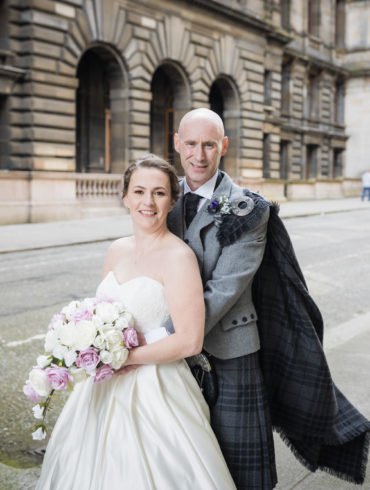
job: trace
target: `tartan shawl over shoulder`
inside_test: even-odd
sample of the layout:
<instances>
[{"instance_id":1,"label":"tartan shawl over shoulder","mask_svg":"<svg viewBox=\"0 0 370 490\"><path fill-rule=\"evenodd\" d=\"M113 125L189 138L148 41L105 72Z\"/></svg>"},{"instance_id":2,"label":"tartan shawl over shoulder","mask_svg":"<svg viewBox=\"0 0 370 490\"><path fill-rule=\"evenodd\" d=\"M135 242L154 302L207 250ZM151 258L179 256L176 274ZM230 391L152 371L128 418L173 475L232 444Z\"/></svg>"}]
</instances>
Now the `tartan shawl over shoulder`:
<instances>
[{"instance_id":1,"label":"tartan shawl over shoulder","mask_svg":"<svg viewBox=\"0 0 370 490\"><path fill-rule=\"evenodd\" d=\"M261 341L261 363L268 394L273 426L277 430L296 456L309 470L314 471L319 468L346 480L356 483L363 483L365 477L370 430L370 423L345 397L333 383L322 346L323 336L323 321L320 311L310 296L302 273L298 263L288 234L278 214L278 206L270 204L270 217L268 225L266 249L262 263L255 277L253 285L253 297L258 316L258 325ZM254 199L263 199L253 194ZM251 195L248 190L245 195Z\"/></svg>"}]
</instances>

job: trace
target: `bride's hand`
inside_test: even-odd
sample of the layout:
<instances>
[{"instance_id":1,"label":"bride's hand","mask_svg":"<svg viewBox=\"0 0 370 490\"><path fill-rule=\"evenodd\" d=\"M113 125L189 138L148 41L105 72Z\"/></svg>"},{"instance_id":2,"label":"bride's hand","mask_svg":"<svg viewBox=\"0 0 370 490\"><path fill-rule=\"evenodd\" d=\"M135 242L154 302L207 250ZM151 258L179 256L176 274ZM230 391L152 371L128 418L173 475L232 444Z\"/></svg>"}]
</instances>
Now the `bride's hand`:
<instances>
[{"instance_id":1,"label":"bride's hand","mask_svg":"<svg viewBox=\"0 0 370 490\"><path fill-rule=\"evenodd\" d=\"M138 342L139 340L139 346L143 346L147 344L146 339L144 334L140 332L137 332Z\"/></svg>"},{"instance_id":2,"label":"bride's hand","mask_svg":"<svg viewBox=\"0 0 370 490\"><path fill-rule=\"evenodd\" d=\"M119 369L115 372L118 375L122 375L126 374L131 371L136 369L141 365L137 364L131 364L133 365L124 366Z\"/></svg>"}]
</instances>

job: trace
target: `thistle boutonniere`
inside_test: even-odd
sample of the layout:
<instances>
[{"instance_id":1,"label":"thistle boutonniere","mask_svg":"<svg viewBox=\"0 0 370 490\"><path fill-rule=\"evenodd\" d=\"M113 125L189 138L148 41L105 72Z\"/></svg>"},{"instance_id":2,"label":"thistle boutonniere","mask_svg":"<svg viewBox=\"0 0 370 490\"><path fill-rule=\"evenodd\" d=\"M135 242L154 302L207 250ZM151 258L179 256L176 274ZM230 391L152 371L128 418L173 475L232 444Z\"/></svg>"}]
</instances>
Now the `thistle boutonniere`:
<instances>
[{"instance_id":1,"label":"thistle boutonniere","mask_svg":"<svg viewBox=\"0 0 370 490\"><path fill-rule=\"evenodd\" d=\"M237 199L231 202L228 197L222 194L219 198L213 199L211 201L207 208L209 213L214 215L215 225L219 227L221 224L225 215L246 216L253 210L254 206L254 202L252 198L245 196Z\"/></svg>"}]
</instances>

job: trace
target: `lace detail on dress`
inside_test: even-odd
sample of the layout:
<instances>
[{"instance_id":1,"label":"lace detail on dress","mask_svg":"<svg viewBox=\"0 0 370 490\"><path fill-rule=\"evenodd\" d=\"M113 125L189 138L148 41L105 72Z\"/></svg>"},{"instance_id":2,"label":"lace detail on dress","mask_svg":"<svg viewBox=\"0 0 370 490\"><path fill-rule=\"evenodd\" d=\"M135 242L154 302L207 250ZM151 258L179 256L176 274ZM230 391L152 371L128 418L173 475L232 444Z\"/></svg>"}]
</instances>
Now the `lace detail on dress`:
<instances>
[{"instance_id":1,"label":"lace detail on dress","mask_svg":"<svg viewBox=\"0 0 370 490\"><path fill-rule=\"evenodd\" d=\"M134 316L136 323L136 328L144 334L152 330L162 327L165 322L168 318L169 314L164 295L164 288L161 283L147 276L141 276L122 283L118 282L113 272L111 270L99 285L96 294L97 296L111 299L122 302L129 312Z\"/></svg>"}]
</instances>

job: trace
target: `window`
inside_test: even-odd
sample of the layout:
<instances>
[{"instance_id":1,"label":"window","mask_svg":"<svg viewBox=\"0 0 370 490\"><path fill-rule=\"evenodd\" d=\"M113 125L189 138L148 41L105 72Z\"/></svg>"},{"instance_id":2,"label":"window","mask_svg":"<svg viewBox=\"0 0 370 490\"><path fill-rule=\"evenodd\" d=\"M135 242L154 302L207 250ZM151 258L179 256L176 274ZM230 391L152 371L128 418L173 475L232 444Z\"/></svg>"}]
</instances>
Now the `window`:
<instances>
[{"instance_id":1,"label":"window","mask_svg":"<svg viewBox=\"0 0 370 490\"><path fill-rule=\"evenodd\" d=\"M270 164L270 138L271 138L270 134L266 133L263 136L263 177L265 178L269 178L271 177Z\"/></svg>"},{"instance_id":2,"label":"window","mask_svg":"<svg viewBox=\"0 0 370 490\"><path fill-rule=\"evenodd\" d=\"M77 71L78 85L76 96L76 168L78 172L117 173L121 171L124 161L127 125L127 96L124 90L124 73L120 65L112 53L103 46L98 45L84 53L79 63Z\"/></svg>"},{"instance_id":3,"label":"window","mask_svg":"<svg viewBox=\"0 0 370 490\"><path fill-rule=\"evenodd\" d=\"M291 29L290 28L290 0L281 0L281 27L287 30Z\"/></svg>"},{"instance_id":4,"label":"window","mask_svg":"<svg viewBox=\"0 0 370 490\"><path fill-rule=\"evenodd\" d=\"M306 148L306 173L305 178L308 179L312 179L317 177L318 169L318 146L316 145L307 145Z\"/></svg>"},{"instance_id":5,"label":"window","mask_svg":"<svg viewBox=\"0 0 370 490\"><path fill-rule=\"evenodd\" d=\"M308 33L313 36L319 37L320 33L320 0L308 0Z\"/></svg>"},{"instance_id":6,"label":"window","mask_svg":"<svg viewBox=\"0 0 370 490\"><path fill-rule=\"evenodd\" d=\"M281 140L280 143L280 178L286 181L289 177L290 164L289 163L289 157L290 141L285 140Z\"/></svg>"},{"instance_id":7,"label":"window","mask_svg":"<svg viewBox=\"0 0 370 490\"><path fill-rule=\"evenodd\" d=\"M290 92L291 78L291 67L290 63L284 63L282 69L282 83L281 106L281 112L287 114L290 110L290 100L291 96Z\"/></svg>"},{"instance_id":8,"label":"window","mask_svg":"<svg viewBox=\"0 0 370 490\"><path fill-rule=\"evenodd\" d=\"M307 86L306 110L306 116L309 118L315 118L319 117L319 92L320 80L319 75L312 73L308 75Z\"/></svg>"},{"instance_id":9,"label":"window","mask_svg":"<svg viewBox=\"0 0 370 490\"><path fill-rule=\"evenodd\" d=\"M272 72L267 70L265 70L264 75L264 104L267 105L271 105L272 103Z\"/></svg>"},{"instance_id":10,"label":"window","mask_svg":"<svg viewBox=\"0 0 370 490\"><path fill-rule=\"evenodd\" d=\"M77 73L79 84L77 92L77 103L76 150L77 170L80 172L103 172L110 169L110 162L105 159L110 153L109 148L111 143L106 141L106 135L111 133L106 126L109 120L108 115L110 110L109 83L106 75L105 60L96 52L90 50L85 53L80 61Z\"/></svg>"},{"instance_id":11,"label":"window","mask_svg":"<svg viewBox=\"0 0 370 490\"><path fill-rule=\"evenodd\" d=\"M337 124L344 125L344 120L345 92L345 85L343 80L340 79L335 82L334 101L334 122Z\"/></svg>"},{"instance_id":12,"label":"window","mask_svg":"<svg viewBox=\"0 0 370 490\"><path fill-rule=\"evenodd\" d=\"M230 175L234 177L238 175L238 160L240 140L240 101L237 88L229 77L224 76L220 76L212 83L209 95L209 107L220 116L223 121L225 129L225 133L229 138L229 145L227 153L221 159L220 168L224 170Z\"/></svg>"},{"instance_id":13,"label":"window","mask_svg":"<svg viewBox=\"0 0 370 490\"><path fill-rule=\"evenodd\" d=\"M333 151L332 175L333 178L337 178L342 177L343 173L344 159L344 150L340 148L334 148Z\"/></svg>"},{"instance_id":14,"label":"window","mask_svg":"<svg viewBox=\"0 0 370 490\"><path fill-rule=\"evenodd\" d=\"M345 47L345 0L336 0L335 23L335 43L337 47L341 49Z\"/></svg>"}]
</instances>

